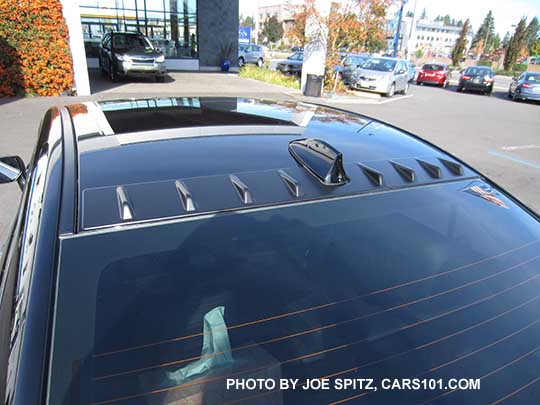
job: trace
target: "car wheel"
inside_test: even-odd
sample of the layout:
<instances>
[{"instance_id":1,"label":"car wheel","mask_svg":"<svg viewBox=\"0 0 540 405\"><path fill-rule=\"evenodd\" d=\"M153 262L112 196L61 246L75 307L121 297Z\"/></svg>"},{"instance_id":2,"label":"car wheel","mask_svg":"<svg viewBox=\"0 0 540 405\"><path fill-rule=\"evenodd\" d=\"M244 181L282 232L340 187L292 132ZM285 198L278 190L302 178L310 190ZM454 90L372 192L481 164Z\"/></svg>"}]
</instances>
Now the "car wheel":
<instances>
[{"instance_id":1,"label":"car wheel","mask_svg":"<svg viewBox=\"0 0 540 405\"><path fill-rule=\"evenodd\" d=\"M463 88L458 86L456 90L458 92L462 92L463 90Z\"/></svg>"},{"instance_id":2,"label":"car wheel","mask_svg":"<svg viewBox=\"0 0 540 405\"><path fill-rule=\"evenodd\" d=\"M110 63L109 66L109 76L111 81L113 82L117 82L118 80L118 76L114 67L112 63Z\"/></svg>"},{"instance_id":3,"label":"car wheel","mask_svg":"<svg viewBox=\"0 0 540 405\"><path fill-rule=\"evenodd\" d=\"M257 62L257 66L260 68L262 68L264 63L262 58L259 58Z\"/></svg>"},{"instance_id":4,"label":"car wheel","mask_svg":"<svg viewBox=\"0 0 540 405\"><path fill-rule=\"evenodd\" d=\"M106 74L106 70L105 70L102 58L100 56L99 61L99 68L100 72L104 77Z\"/></svg>"},{"instance_id":5,"label":"car wheel","mask_svg":"<svg viewBox=\"0 0 540 405\"><path fill-rule=\"evenodd\" d=\"M512 99L512 96L513 98L511 91L510 93L510 89L507 94L507 97L511 99Z\"/></svg>"},{"instance_id":6,"label":"car wheel","mask_svg":"<svg viewBox=\"0 0 540 405\"><path fill-rule=\"evenodd\" d=\"M409 87L409 83L406 83L406 85L403 91L402 92L403 95L406 95L408 92Z\"/></svg>"},{"instance_id":7,"label":"car wheel","mask_svg":"<svg viewBox=\"0 0 540 405\"><path fill-rule=\"evenodd\" d=\"M517 88L513 93L512 96L512 100L515 101L519 101L519 96Z\"/></svg>"},{"instance_id":8,"label":"car wheel","mask_svg":"<svg viewBox=\"0 0 540 405\"><path fill-rule=\"evenodd\" d=\"M417 82L417 84L419 84L421 86L425 85L424 84L424 82Z\"/></svg>"},{"instance_id":9,"label":"car wheel","mask_svg":"<svg viewBox=\"0 0 540 405\"><path fill-rule=\"evenodd\" d=\"M238 66L241 67L245 64L244 58L242 57L241 56L238 60Z\"/></svg>"},{"instance_id":10,"label":"car wheel","mask_svg":"<svg viewBox=\"0 0 540 405\"><path fill-rule=\"evenodd\" d=\"M386 94L387 97L392 97L395 93L395 83L393 83L390 88Z\"/></svg>"}]
</instances>

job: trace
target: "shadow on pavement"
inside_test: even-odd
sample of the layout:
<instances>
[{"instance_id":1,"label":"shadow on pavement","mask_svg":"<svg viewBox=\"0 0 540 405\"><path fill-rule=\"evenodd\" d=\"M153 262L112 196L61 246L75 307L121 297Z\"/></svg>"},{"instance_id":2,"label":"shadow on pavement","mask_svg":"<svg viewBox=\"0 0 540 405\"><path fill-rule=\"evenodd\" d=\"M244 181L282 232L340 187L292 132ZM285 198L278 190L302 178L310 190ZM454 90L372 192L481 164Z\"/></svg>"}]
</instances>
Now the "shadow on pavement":
<instances>
[{"instance_id":1,"label":"shadow on pavement","mask_svg":"<svg viewBox=\"0 0 540 405\"><path fill-rule=\"evenodd\" d=\"M152 77L148 77L120 78L117 82L113 82L107 77L101 73L99 69L88 69L90 85L92 94L96 94L114 89L130 83L155 83L155 79ZM169 75L166 75L163 83L158 84L168 83L172 83L176 80Z\"/></svg>"}]
</instances>

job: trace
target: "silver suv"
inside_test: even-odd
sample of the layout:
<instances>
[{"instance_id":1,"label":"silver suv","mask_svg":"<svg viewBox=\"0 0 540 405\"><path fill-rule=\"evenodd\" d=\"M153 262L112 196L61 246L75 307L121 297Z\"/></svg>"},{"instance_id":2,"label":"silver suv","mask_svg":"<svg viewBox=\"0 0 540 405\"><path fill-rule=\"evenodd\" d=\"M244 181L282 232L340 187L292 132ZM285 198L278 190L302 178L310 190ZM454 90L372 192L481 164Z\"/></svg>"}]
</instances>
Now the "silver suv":
<instances>
[{"instance_id":1,"label":"silver suv","mask_svg":"<svg viewBox=\"0 0 540 405\"><path fill-rule=\"evenodd\" d=\"M369 91L383 94L391 98L396 92L407 93L409 85L408 81L409 77L407 62L403 59L384 57L373 57L367 61L354 71L351 81L351 87L355 89Z\"/></svg>"},{"instance_id":2,"label":"silver suv","mask_svg":"<svg viewBox=\"0 0 540 405\"><path fill-rule=\"evenodd\" d=\"M262 47L258 45L254 45L240 44L239 46L238 61L238 66L240 67L247 63L255 64L259 67L262 67L264 63L264 51Z\"/></svg>"}]
</instances>

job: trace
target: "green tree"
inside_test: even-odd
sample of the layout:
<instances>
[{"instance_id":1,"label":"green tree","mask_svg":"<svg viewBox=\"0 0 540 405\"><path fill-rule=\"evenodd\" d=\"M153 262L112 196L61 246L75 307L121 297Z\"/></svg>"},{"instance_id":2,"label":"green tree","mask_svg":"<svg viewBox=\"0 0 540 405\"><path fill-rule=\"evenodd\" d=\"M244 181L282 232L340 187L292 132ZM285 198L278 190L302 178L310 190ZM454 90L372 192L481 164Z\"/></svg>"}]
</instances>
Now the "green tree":
<instances>
[{"instance_id":1,"label":"green tree","mask_svg":"<svg viewBox=\"0 0 540 405\"><path fill-rule=\"evenodd\" d=\"M509 32L507 31L502 41L502 45L503 49L507 49L511 36Z\"/></svg>"},{"instance_id":2,"label":"green tree","mask_svg":"<svg viewBox=\"0 0 540 405\"><path fill-rule=\"evenodd\" d=\"M255 27L255 24L253 18L250 16L245 17L245 19L241 14L239 21L240 24L239 25L243 27L248 27L252 29L256 28Z\"/></svg>"},{"instance_id":3,"label":"green tree","mask_svg":"<svg viewBox=\"0 0 540 405\"><path fill-rule=\"evenodd\" d=\"M510 38L507 50L505 56L503 64L505 70L511 70L516 62L522 50L526 45L526 36L527 32L526 23L526 19L527 18L523 17L518 24L515 31L513 36Z\"/></svg>"},{"instance_id":4,"label":"green tree","mask_svg":"<svg viewBox=\"0 0 540 405\"><path fill-rule=\"evenodd\" d=\"M540 31L540 24L537 17L534 17L530 22L526 30L526 45L529 52L530 53L531 53L531 49L535 41L538 39Z\"/></svg>"},{"instance_id":5,"label":"green tree","mask_svg":"<svg viewBox=\"0 0 540 405\"><path fill-rule=\"evenodd\" d=\"M452 50L451 55L452 61L454 66L458 66L461 62L464 56L466 50L467 44L467 36L470 26L470 22L468 18L464 24L454 47Z\"/></svg>"},{"instance_id":6,"label":"green tree","mask_svg":"<svg viewBox=\"0 0 540 405\"><path fill-rule=\"evenodd\" d=\"M265 21L261 34L261 35L265 40L266 43L275 43L282 39L283 35L283 29L282 25L275 16L271 16L270 18Z\"/></svg>"},{"instance_id":7,"label":"green tree","mask_svg":"<svg viewBox=\"0 0 540 405\"><path fill-rule=\"evenodd\" d=\"M540 38L538 39L536 39L536 40L531 47L530 52L530 56L536 56L536 57L540 56Z\"/></svg>"},{"instance_id":8,"label":"green tree","mask_svg":"<svg viewBox=\"0 0 540 405\"><path fill-rule=\"evenodd\" d=\"M417 49L416 53L415 54L415 55L417 59L421 59L422 58L424 53L422 49Z\"/></svg>"},{"instance_id":9,"label":"green tree","mask_svg":"<svg viewBox=\"0 0 540 405\"><path fill-rule=\"evenodd\" d=\"M424 8L420 17L421 21L422 20L427 18L427 12L425 8Z\"/></svg>"},{"instance_id":10,"label":"green tree","mask_svg":"<svg viewBox=\"0 0 540 405\"><path fill-rule=\"evenodd\" d=\"M483 22L479 28L472 41L470 48L473 49L478 49L478 45L481 40L484 45L481 50L485 53L489 53L493 48L493 43L495 32L494 20L491 9L486 16Z\"/></svg>"},{"instance_id":11,"label":"green tree","mask_svg":"<svg viewBox=\"0 0 540 405\"><path fill-rule=\"evenodd\" d=\"M496 33L493 39L492 45L492 49L493 51L498 50L501 46L501 39L498 33Z\"/></svg>"}]
</instances>

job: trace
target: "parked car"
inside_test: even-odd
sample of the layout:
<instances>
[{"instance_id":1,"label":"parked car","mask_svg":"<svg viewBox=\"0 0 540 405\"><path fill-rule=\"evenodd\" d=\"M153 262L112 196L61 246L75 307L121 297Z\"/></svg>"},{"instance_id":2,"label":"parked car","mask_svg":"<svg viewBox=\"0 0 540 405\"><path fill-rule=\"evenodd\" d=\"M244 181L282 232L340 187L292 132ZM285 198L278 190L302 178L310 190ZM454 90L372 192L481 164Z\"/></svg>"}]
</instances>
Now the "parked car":
<instances>
[{"instance_id":1,"label":"parked car","mask_svg":"<svg viewBox=\"0 0 540 405\"><path fill-rule=\"evenodd\" d=\"M419 71L415 82L419 85L429 84L433 84L437 85L441 87L446 87L450 80L448 66L445 64L433 63L429 63L423 65L421 70Z\"/></svg>"},{"instance_id":2,"label":"parked car","mask_svg":"<svg viewBox=\"0 0 540 405\"><path fill-rule=\"evenodd\" d=\"M396 92L407 93L409 85L408 80L409 75L406 61L402 59L382 57L383 58L373 58L369 59L360 67L353 72L351 83L351 87L355 89L374 92L383 94L391 98Z\"/></svg>"},{"instance_id":3,"label":"parked car","mask_svg":"<svg viewBox=\"0 0 540 405\"><path fill-rule=\"evenodd\" d=\"M275 69L286 75L301 75L304 53L302 52L296 52L291 55L285 60L279 61Z\"/></svg>"},{"instance_id":4,"label":"parked car","mask_svg":"<svg viewBox=\"0 0 540 405\"><path fill-rule=\"evenodd\" d=\"M364 63L369 59L369 54L362 53L360 54L349 54L343 59L342 66L340 71L340 75L345 85L350 85L352 77L353 72Z\"/></svg>"},{"instance_id":5,"label":"parked car","mask_svg":"<svg viewBox=\"0 0 540 405\"><path fill-rule=\"evenodd\" d=\"M464 71L460 77L457 87L457 91L460 92L466 90L470 90L484 93L488 96L492 94L494 83L494 79L495 75L491 68L484 66L471 66Z\"/></svg>"},{"instance_id":6,"label":"parked car","mask_svg":"<svg viewBox=\"0 0 540 405\"><path fill-rule=\"evenodd\" d=\"M408 78L409 82L414 82L416 79L417 75L417 71L416 67L412 62L408 61L407 60L408 72L409 76Z\"/></svg>"},{"instance_id":7,"label":"parked car","mask_svg":"<svg viewBox=\"0 0 540 405\"><path fill-rule=\"evenodd\" d=\"M259 67L262 67L264 64L264 51L262 47L258 45L251 44L251 45L244 44L240 44L238 50L239 48L238 59L238 66L240 67L247 63L251 64L255 64Z\"/></svg>"},{"instance_id":8,"label":"parked car","mask_svg":"<svg viewBox=\"0 0 540 405\"><path fill-rule=\"evenodd\" d=\"M443 397L444 404L463 405L498 403L516 394L508 403L535 404L538 397L538 349L540 338L540 222L538 216L469 165L411 134L368 117L309 104L221 98L164 98L90 102L53 108L45 114L34 154L27 167L19 157L0 158L0 182L18 181L22 189L21 208L10 230L0 263L0 403L10 405L175 404L226 404L258 396L256 403L297 405L342 402L361 393L373 393L377 404L417 404ZM402 382L405 378L443 378L437 386L372 391L351 389L240 389L234 383L260 379L310 379L339 372L341 378L353 378L367 363L372 377ZM446 379L478 379L477 389L448 389Z\"/></svg>"},{"instance_id":9,"label":"parked car","mask_svg":"<svg viewBox=\"0 0 540 405\"><path fill-rule=\"evenodd\" d=\"M165 57L162 52L158 51L146 37L140 33L111 31L105 34L101 43L99 54L99 68L103 74L107 74L112 81L116 81L120 78L125 77L132 77L149 76L154 77L156 81L163 82L167 71L165 63Z\"/></svg>"},{"instance_id":10,"label":"parked car","mask_svg":"<svg viewBox=\"0 0 540 405\"><path fill-rule=\"evenodd\" d=\"M540 72L524 72L518 77L513 78L512 82L509 87L508 93L508 97L512 98L514 101L523 100L540 100Z\"/></svg>"}]
</instances>

